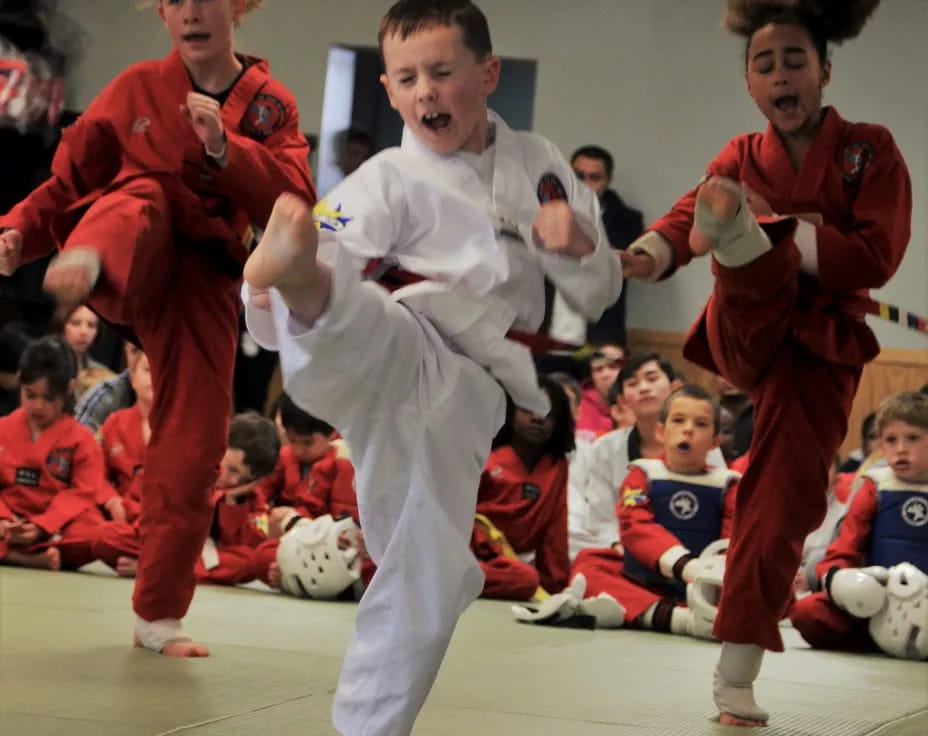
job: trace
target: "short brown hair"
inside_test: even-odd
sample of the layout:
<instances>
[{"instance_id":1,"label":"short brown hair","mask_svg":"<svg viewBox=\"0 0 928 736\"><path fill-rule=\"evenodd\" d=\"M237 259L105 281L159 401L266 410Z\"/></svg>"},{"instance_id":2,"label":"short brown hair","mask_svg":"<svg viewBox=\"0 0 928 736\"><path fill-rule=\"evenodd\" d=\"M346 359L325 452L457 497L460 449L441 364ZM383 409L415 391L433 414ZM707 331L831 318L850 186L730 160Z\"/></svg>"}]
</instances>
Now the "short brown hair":
<instances>
[{"instance_id":1,"label":"short brown hair","mask_svg":"<svg viewBox=\"0 0 928 736\"><path fill-rule=\"evenodd\" d=\"M280 440L276 427L272 421L254 412L235 415L230 424L228 444L229 448L240 450L244 453L243 461L250 471L253 479L261 478L272 473L277 463L280 447Z\"/></svg>"},{"instance_id":2,"label":"short brown hair","mask_svg":"<svg viewBox=\"0 0 928 736\"><path fill-rule=\"evenodd\" d=\"M398 0L388 11L381 23L378 36L378 43L382 54L384 38L388 35L398 34L404 40L415 33L437 26L451 27L456 26L460 27L464 45L473 52L479 61L483 61L492 54L492 44L488 25L485 15L471 0Z\"/></svg>"},{"instance_id":3,"label":"short brown hair","mask_svg":"<svg viewBox=\"0 0 928 736\"><path fill-rule=\"evenodd\" d=\"M686 384L669 396L662 407L659 418L660 424L665 424L669 416L672 404L675 399L683 396L703 401L709 404L712 410L714 434L718 435L721 428L721 408L719 403L702 387L694 384Z\"/></svg>"},{"instance_id":4,"label":"short brown hair","mask_svg":"<svg viewBox=\"0 0 928 736\"><path fill-rule=\"evenodd\" d=\"M881 436L887 426L894 421L900 421L911 426L928 431L928 395L913 391L905 391L890 397L881 404L877 412L877 427Z\"/></svg>"}]
</instances>

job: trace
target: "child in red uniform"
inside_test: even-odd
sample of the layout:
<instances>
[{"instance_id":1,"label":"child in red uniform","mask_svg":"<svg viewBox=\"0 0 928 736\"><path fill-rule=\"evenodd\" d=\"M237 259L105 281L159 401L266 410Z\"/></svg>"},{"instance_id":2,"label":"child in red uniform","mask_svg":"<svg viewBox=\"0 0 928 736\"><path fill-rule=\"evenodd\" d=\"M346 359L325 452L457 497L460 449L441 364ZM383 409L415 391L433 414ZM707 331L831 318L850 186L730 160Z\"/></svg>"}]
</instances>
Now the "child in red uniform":
<instances>
[{"instance_id":1,"label":"child in red uniform","mask_svg":"<svg viewBox=\"0 0 928 736\"><path fill-rule=\"evenodd\" d=\"M629 250L628 273L656 277L688 262L693 255L713 251L714 293L685 343L684 356L750 392L755 409L751 462L741 484L724 591L714 633L724 644L714 676L714 696L724 724L756 726L766 723L769 715L754 702L753 687L765 650L783 651L778 625L792 597L792 585L805 538L825 517L827 472L846 433L848 417L863 365L877 355L880 346L862 319L861 294L886 284L900 264L910 236L911 184L905 163L889 132L882 126L845 122L833 107L822 107L822 91L831 76L826 46L858 34L878 1L800 2L730 2L728 27L747 38L745 61L748 91L769 122L766 133L741 136L730 142L708 168L709 180L685 196Z\"/></svg>"},{"instance_id":2,"label":"child in red uniform","mask_svg":"<svg viewBox=\"0 0 928 736\"><path fill-rule=\"evenodd\" d=\"M889 466L870 469L860 478L837 538L828 548L816 571L824 590L795 603L791 617L793 624L806 641L815 648L873 651L875 647L866 621L874 611L860 612L859 606L867 603L873 589L885 582L888 568L906 561L928 574L928 396L913 392L904 392L884 401L877 415L880 448Z\"/></svg>"},{"instance_id":3,"label":"child in red uniform","mask_svg":"<svg viewBox=\"0 0 928 736\"><path fill-rule=\"evenodd\" d=\"M131 524L138 519L141 506L142 471L145 463L145 450L151 435L149 418L153 401L153 394L149 361L145 354L140 354L130 373L130 381L137 400L133 406L113 413L105 421L101 429L101 441L107 468L108 480L120 495L125 517L120 520Z\"/></svg>"},{"instance_id":4,"label":"child in red uniform","mask_svg":"<svg viewBox=\"0 0 928 736\"><path fill-rule=\"evenodd\" d=\"M485 517L478 514L475 520L470 546L485 576L481 597L486 598L522 601L530 601L539 591L540 576L535 567L519 560L503 534Z\"/></svg>"},{"instance_id":5,"label":"child in red uniform","mask_svg":"<svg viewBox=\"0 0 928 736\"><path fill-rule=\"evenodd\" d=\"M328 459L330 466L334 464L336 452L331 441L334 430L330 425L308 414L295 405L285 393L281 398L278 407L280 420L287 442L282 446L274 472L259 484L259 492L268 507L294 507L304 509L307 516L313 517L330 512L323 509L321 501L315 497L311 497L310 492L321 479L311 475L318 463ZM326 477L334 475L329 467ZM356 508L352 516L357 516Z\"/></svg>"},{"instance_id":6,"label":"child in red uniform","mask_svg":"<svg viewBox=\"0 0 928 736\"><path fill-rule=\"evenodd\" d=\"M355 471L349 459L340 456L340 449L331 441L334 430L331 426L297 407L285 393L279 401L278 414L287 444L282 447L274 472L259 484L258 492L266 505L270 506L269 533L272 538L261 546L258 553L258 576L273 588L280 589L280 575L276 560L279 537L301 518L313 519L329 513L335 521L350 516L356 524L360 524L359 513L355 487ZM362 566L362 579L368 582L376 568L366 556Z\"/></svg>"},{"instance_id":7,"label":"child in red uniform","mask_svg":"<svg viewBox=\"0 0 928 736\"><path fill-rule=\"evenodd\" d=\"M0 562L47 569L76 568L93 560L90 544L92 537L103 521L95 502L99 489L105 483L102 453L91 432L64 411L71 398L77 367L70 349L59 337L46 337L26 347L20 362L21 407L0 420Z\"/></svg>"},{"instance_id":8,"label":"child in red uniform","mask_svg":"<svg viewBox=\"0 0 928 736\"><path fill-rule=\"evenodd\" d=\"M152 439L147 448L140 530L142 542L133 606L137 615L135 638L141 646L173 656L206 656L206 648L191 642L180 626L196 588L193 569L209 529L212 512L211 494L226 441L239 313L237 285L250 240L250 224L265 226L276 197L289 191L311 201L315 198L307 163L307 145L300 131L295 101L285 88L270 77L265 61L233 53L231 32L246 11L259 4L256 0L159 1L157 9L176 47L166 58L133 66L114 80L66 132L55 156L52 177L0 221L0 273L9 274L19 265L60 249L46 276L45 285L65 309L86 299L96 313L136 338L151 360L155 399L151 414Z\"/></svg>"},{"instance_id":9,"label":"child in red uniform","mask_svg":"<svg viewBox=\"0 0 928 736\"><path fill-rule=\"evenodd\" d=\"M195 573L197 582L234 585L251 581L256 578L255 549L267 539L258 526L256 483L272 471L279 448L279 437L272 421L254 413L233 416L230 426L227 449L220 465L220 473L212 497L214 511L209 536L196 562ZM120 576L131 577L136 574L140 543L138 524L112 523L102 527L93 542L93 554L116 570Z\"/></svg>"},{"instance_id":10,"label":"child in red uniform","mask_svg":"<svg viewBox=\"0 0 928 736\"><path fill-rule=\"evenodd\" d=\"M624 553L611 549L581 551L571 572L585 576L587 600L580 610L595 615L599 626L615 627L629 624L651 630L709 637L712 618L677 604L686 599L686 585L693 582L706 564L699 556L713 541L730 537L738 474L724 468L708 468L707 455L718 446L720 425L719 407L702 387L688 385L672 394L661 409L658 436L665 451L660 459L635 459L623 484L617 510Z\"/></svg>"},{"instance_id":11,"label":"child in red uniform","mask_svg":"<svg viewBox=\"0 0 928 736\"><path fill-rule=\"evenodd\" d=\"M574 426L567 397L560 385L544 375L539 382L550 398L552 410L547 417L541 417L510 406L509 420L497 439L481 478L476 511L485 516L502 532L516 553L523 557L531 557L538 571L542 587L551 593L562 590L567 582L570 568L567 537L567 489L568 453L574 448Z\"/></svg>"}]
</instances>

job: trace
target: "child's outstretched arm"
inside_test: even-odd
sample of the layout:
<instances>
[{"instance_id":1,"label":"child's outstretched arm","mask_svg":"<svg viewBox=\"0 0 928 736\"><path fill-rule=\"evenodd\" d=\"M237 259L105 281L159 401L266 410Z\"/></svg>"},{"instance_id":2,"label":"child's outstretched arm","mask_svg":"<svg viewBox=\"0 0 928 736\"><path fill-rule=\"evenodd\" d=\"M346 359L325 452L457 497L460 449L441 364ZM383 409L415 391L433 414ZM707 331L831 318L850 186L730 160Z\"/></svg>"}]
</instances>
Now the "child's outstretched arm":
<instances>
[{"instance_id":1,"label":"child's outstretched arm","mask_svg":"<svg viewBox=\"0 0 928 736\"><path fill-rule=\"evenodd\" d=\"M53 237L52 218L83 196L106 186L119 171L121 149L108 114L109 110L118 109L125 102L118 102L124 93L124 75L120 75L103 90L73 124L64 130L51 165L51 177L0 219L0 230L7 228L18 231L22 237L22 252L17 265L22 265L54 252L57 245Z\"/></svg>"},{"instance_id":2,"label":"child's outstretched arm","mask_svg":"<svg viewBox=\"0 0 928 736\"><path fill-rule=\"evenodd\" d=\"M669 277L679 268L689 263L694 255L688 242L694 219L698 183L677 201L668 213L653 223L644 234L629 246L623 259L627 268L632 267L629 275L648 282L655 282ZM738 163L743 155L740 151L743 139L735 139L727 144L707 167L706 176L720 176L740 180ZM634 259L649 258L651 262L650 270L645 273L637 270L633 267Z\"/></svg>"}]
</instances>

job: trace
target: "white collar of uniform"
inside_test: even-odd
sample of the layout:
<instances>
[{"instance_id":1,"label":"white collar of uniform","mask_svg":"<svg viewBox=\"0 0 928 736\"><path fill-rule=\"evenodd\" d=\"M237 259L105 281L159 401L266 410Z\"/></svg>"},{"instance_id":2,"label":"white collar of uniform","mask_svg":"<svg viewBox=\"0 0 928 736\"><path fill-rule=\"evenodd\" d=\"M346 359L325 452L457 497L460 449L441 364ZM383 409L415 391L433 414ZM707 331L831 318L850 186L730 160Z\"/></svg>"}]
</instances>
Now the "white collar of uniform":
<instances>
[{"instance_id":1,"label":"white collar of uniform","mask_svg":"<svg viewBox=\"0 0 928 736\"><path fill-rule=\"evenodd\" d=\"M522 146L517 135L495 111L487 109L488 128L491 136L491 144L494 148L493 181L491 197L494 212L490 215L498 221L497 230L517 227L521 232L520 240L530 242L531 225L538 211L536 186L528 179ZM455 163L466 168L465 177L476 176L472 167L455 154L437 154L427 147L408 127L404 127L401 149L452 165L456 169Z\"/></svg>"}]
</instances>

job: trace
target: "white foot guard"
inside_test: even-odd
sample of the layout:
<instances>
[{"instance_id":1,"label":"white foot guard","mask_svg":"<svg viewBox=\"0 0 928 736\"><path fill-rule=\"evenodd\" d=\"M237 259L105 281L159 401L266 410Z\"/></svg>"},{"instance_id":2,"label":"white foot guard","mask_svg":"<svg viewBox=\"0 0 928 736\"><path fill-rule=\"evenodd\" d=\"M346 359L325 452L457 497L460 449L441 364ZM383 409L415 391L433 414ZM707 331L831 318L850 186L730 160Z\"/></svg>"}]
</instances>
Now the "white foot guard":
<instances>
[{"instance_id":1,"label":"white foot guard","mask_svg":"<svg viewBox=\"0 0 928 736\"><path fill-rule=\"evenodd\" d=\"M720 724L753 727L766 725L770 714L758 707L754 699L753 684L759 674L764 654L764 649L754 644L741 644L729 642L723 642L719 660L713 674L713 695L720 714Z\"/></svg>"},{"instance_id":2,"label":"white foot guard","mask_svg":"<svg viewBox=\"0 0 928 736\"><path fill-rule=\"evenodd\" d=\"M184 633L181 623L178 619L162 619L150 622L137 617L134 633L136 645L160 654L167 644L177 642L190 642L191 638Z\"/></svg>"},{"instance_id":3,"label":"white foot guard","mask_svg":"<svg viewBox=\"0 0 928 736\"><path fill-rule=\"evenodd\" d=\"M709 206L697 196L694 217L694 225L697 230L712 239L718 242L713 252L714 257L720 265L730 268L735 268L748 264L772 249L770 241L752 214L746 200L746 193L734 182L720 178L719 184L740 198L741 204L738 212L732 220L719 220L712 212Z\"/></svg>"},{"instance_id":4,"label":"white foot guard","mask_svg":"<svg viewBox=\"0 0 928 736\"><path fill-rule=\"evenodd\" d=\"M761 726L766 725L769 718L769 713L758 706L755 701L753 691L753 682L743 683L735 683L727 681L719 673L717 666L713 674L713 697L720 714L721 725Z\"/></svg>"}]
</instances>

